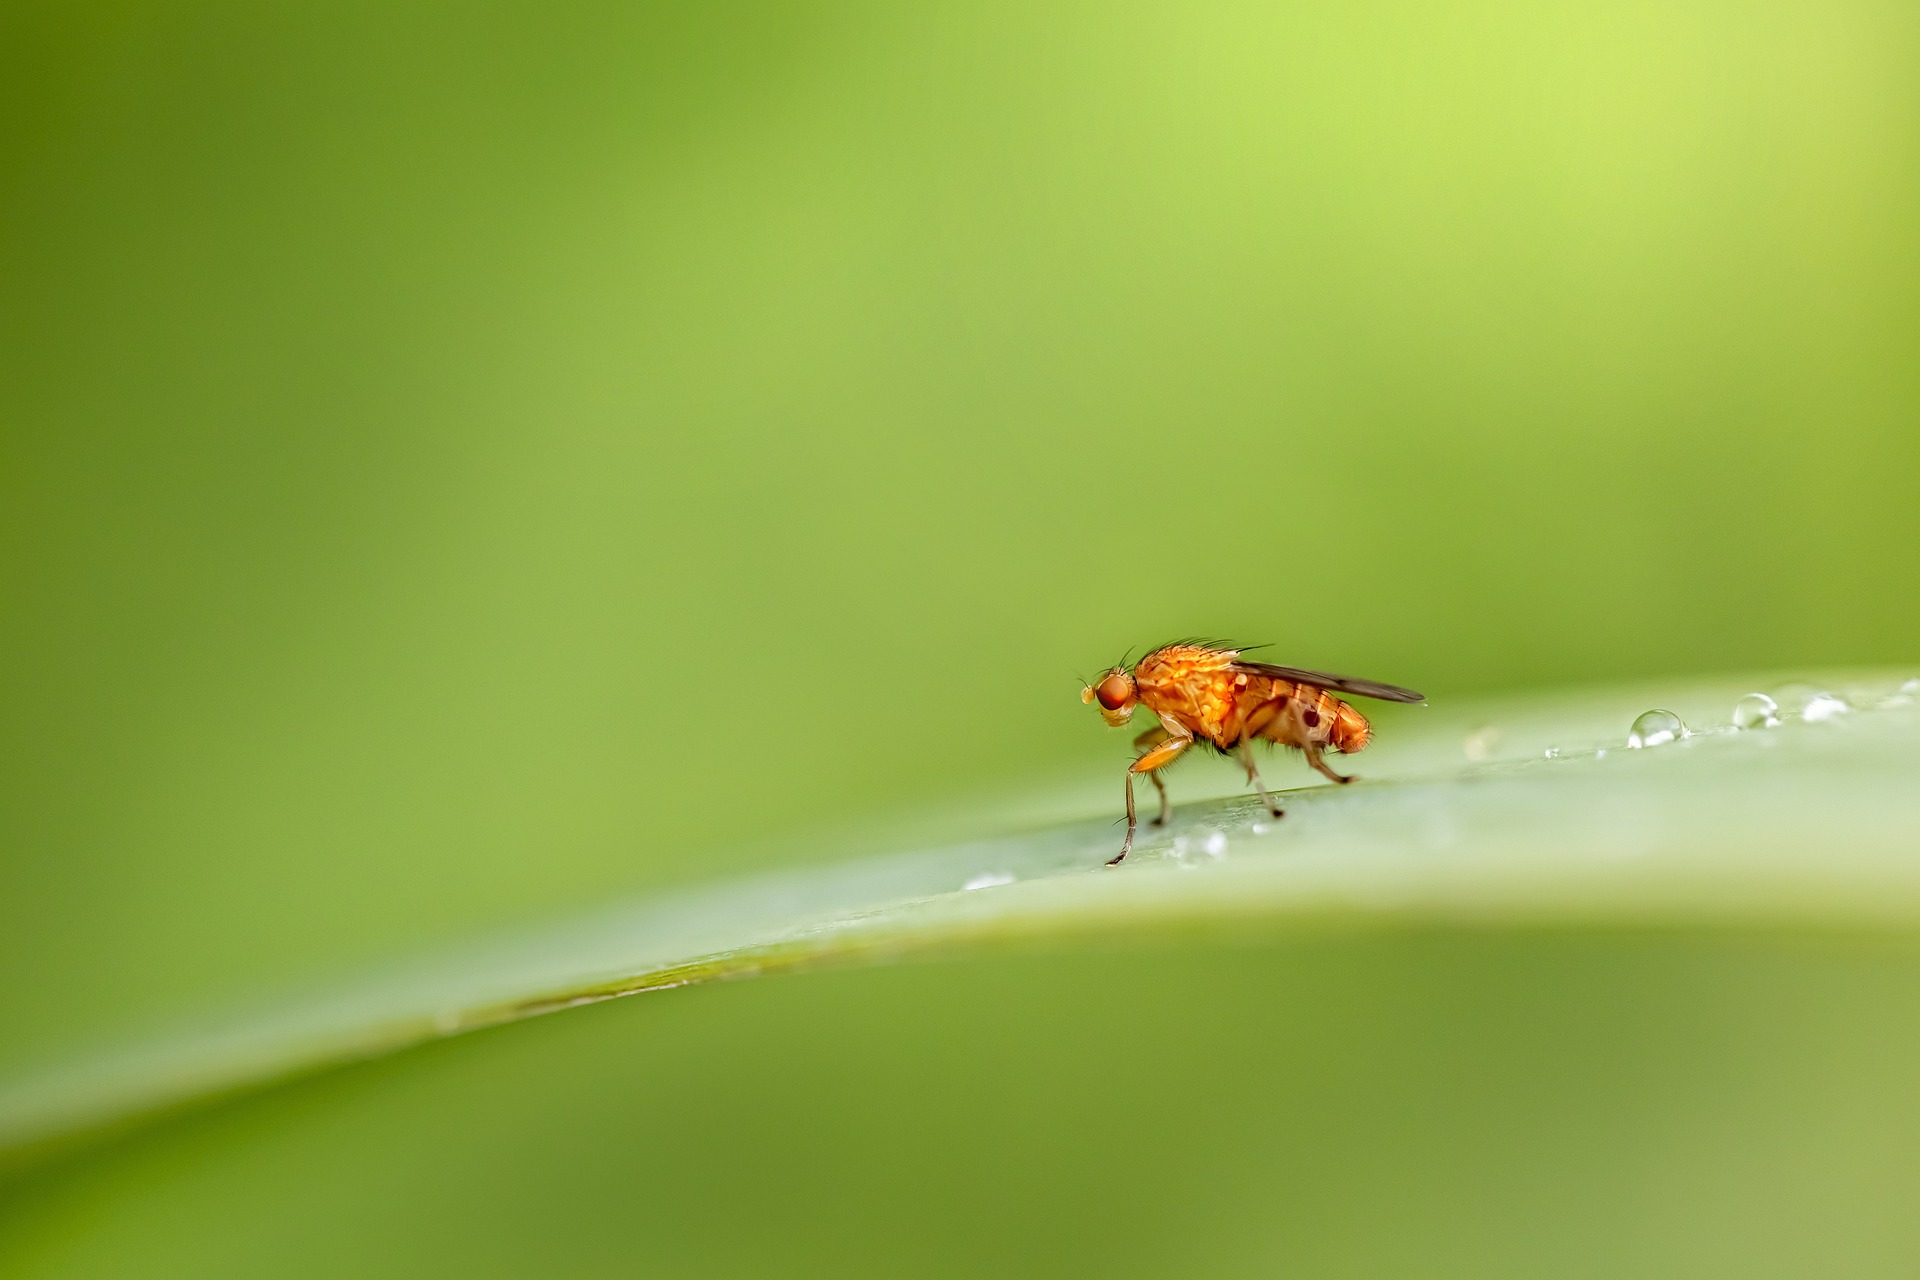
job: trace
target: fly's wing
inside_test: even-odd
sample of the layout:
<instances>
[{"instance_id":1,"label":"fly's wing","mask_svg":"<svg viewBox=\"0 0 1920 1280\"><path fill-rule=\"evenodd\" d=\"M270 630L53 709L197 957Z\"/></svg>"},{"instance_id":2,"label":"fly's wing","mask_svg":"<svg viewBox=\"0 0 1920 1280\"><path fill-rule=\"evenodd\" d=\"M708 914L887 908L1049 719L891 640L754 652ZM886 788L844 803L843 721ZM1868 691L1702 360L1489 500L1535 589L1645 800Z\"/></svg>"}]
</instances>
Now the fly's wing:
<instances>
[{"instance_id":1,"label":"fly's wing","mask_svg":"<svg viewBox=\"0 0 1920 1280\"><path fill-rule=\"evenodd\" d=\"M1424 695L1413 690L1369 680L1259 662L1235 661L1232 670L1295 682L1346 694L1402 703L1416 703L1424 700Z\"/></svg>"}]
</instances>

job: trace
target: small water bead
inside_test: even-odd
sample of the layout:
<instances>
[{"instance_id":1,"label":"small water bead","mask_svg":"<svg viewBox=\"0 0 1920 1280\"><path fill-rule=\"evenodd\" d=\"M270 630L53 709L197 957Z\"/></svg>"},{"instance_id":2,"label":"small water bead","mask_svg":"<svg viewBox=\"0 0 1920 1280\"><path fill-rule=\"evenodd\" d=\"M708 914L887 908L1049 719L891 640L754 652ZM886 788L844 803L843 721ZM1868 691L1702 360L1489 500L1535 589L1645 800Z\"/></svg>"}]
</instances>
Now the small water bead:
<instances>
[{"instance_id":1,"label":"small water bead","mask_svg":"<svg viewBox=\"0 0 1920 1280\"><path fill-rule=\"evenodd\" d=\"M971 891L1011 884L1016 880L1013 875L1004 873L983 873L968 880L962 887L963 891Z\"/></svg>"},{"instance_id":2,"label":"small water bead","mask_svg":"<svg viewBox=\"0 0 1920 1280\"><path fill-rule=\"evenodd\" d=\"M1500 736L1498 729L1492 726L1481 726L1469 734L1463 742L1463 749L1467 759L1474 763L1484 762L1492 757L1497 747Z\"/></svg>"},{"instance_id":3,"label":"small water bead","mask_svg":"<svg viewBox=\"0 0 1920 1280\"><path fill-rule=\"evenodd\" d=\"M1271 826L1264 822L1255 822L1250 825L1250 832L1257 836L1266 834L1271 830Z\"/></svg>"},{"instance_id":4,"label":"small water bead","mask_svg":"<svg viewBox=\"0 0 1920 1280\"><path fill-rule=\"evenodd\" d=\"M1852 708L1846 701L1830 693L1824 693L1808 701L1801 710L1801 717L1807 721L1822 721L1836 718L1848 714Z\"/></svg>"},{"instance_id":5,"label":"small water bead","mask_svg":"<svg viewBox=\"0 0 1920 1280\"><path fill-rule=\"evenodd\" d=\"M1906 680L1896 689L1878 702L1879 707L1888 709L1910 707L1920 700L1920 678Z\"/></svg>"},{"instance_id":6,"label":"small water bead","mask_svg":"<svg viewBox=\"0 0 1920 1280\"><path fill-rule=\"evenodd\" d=\"M1561 749L1556 746L1548 746L1544 752L1544 758L1549 759L1557 759L1561 757Z\"/></svg>"},{"instance_id":7,"label":"small water bead","mask_svg":"<svg viewBox=\"0 0 1920 1280\"><path fill-rule=\"evenodd\" d=\"M1780 722L1779 709L1775 701L1766 694L1755 692L1742 697L1735 705L1732 716L1733 725L1739 730L1752 730L1776 727Z\"/></svg>"},{"instance_id":8,"label":"small water bead","mask_svg":"<svg viewBox=\"0 0 1920 1280\"><path fill-rule=\"evenodd\" d=\"M1208 828L1195 833L1193 837L1179 836L1173 840L1170 851L1170 858L1183 869L1194 869L1209 860L1218 861L1224 857L1228 842L1226 834L1220 830Z\"/></svg>"},{"instance_id":9,"label":"small water bead","mask_svg":"<svg viewBox=\"0 0 1920 1280\"><path fill-rule=\"evenodd\" d=\"M1654 709L1643 713L1633 722L1627 741L1628 747L1636 749L1662 745L1686 736L1687 732L1686 726L1676 714L1663 709Z\"/></svg>"},{"instance_id":10,"label":"small water bead","mask_svg":"<svg viewBox=\"0 0 1920 1280\"><path fill-rule=\"evenodd\" d=\"M1847 702L1825 687L1805 682L1791 682L1773 691L1782 717L1795 717L1810 721L1827 720L1846 713L1852 709Z\"/></svg>"}]
</instances>

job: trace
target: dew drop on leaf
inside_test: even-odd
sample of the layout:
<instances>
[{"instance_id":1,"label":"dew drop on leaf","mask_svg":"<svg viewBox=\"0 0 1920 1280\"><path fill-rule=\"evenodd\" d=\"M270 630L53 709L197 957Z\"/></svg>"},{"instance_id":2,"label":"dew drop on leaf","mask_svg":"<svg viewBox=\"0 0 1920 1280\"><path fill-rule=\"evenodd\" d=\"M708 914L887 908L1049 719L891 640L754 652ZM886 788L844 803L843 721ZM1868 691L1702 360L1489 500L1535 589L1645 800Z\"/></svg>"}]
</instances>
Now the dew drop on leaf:
<instances>
[{"instance_id":1,"label":"dew drop on leaf","mask_svg":"<svg viewBox=\"0 0 1920 1280\"><path fill-rule=\"evenodd\" d=\"M1763 693L1755 692L1742 697L1735 705L1732 716L1732 723L1737 729L1750 730L1776 727L1780 722L1779 709L1774 699Z\"/></svg>"},{"instance_id":2,"label":"dew drop on leaf","mask_svg":"<svg viewBox=\"0 0 1920 1280\"><path fill-rule=\"evenodd\" d=\"M1686 735L1686 726L1675 713L1662 709L1654 709L1642 713L1632 724L1627 741L1628 746L1635 749L1666 744Z\"/></svg>"},{"instance_id":3,"label":"dew drop on leaf","mask_svg":"<svg viewBox=\"0 0 1920 1280\"><path fill-rule=\"evenodd\" d=\"M1809 721L1820 721L1832 719L1848 714L1852 708L1846 701L1832 694L1823 694L1808 701L1801 711L1802 719Z\"/></svg>"},{"instance_id":4,"label":"dew drop on leaf","mask_svg":"<svg viewBox=\"0 0 1920 1280\"><path fill-rule=\"evenodd\" d=\"M1797 717L1807 721L1819 721L1831 719L1849 712L1852 708L1846 701L1824 687L1802 682L1793 682L1776 689L1775 694L1781 716Z\"/></svg>"},{"instance_id":5,"label":"dew drop on leaf","mask_svg":"<svg viewBox=\"0 0 1920 1280\"><path fill-rule=\"evenodd\" d=\"M1878 704L1881 708L1889 709L1912 706L1916 701L1920 701L1920 678L1913 678L1904 682L1895 690L1880 700Z\"/></svg>"}]
</instances>

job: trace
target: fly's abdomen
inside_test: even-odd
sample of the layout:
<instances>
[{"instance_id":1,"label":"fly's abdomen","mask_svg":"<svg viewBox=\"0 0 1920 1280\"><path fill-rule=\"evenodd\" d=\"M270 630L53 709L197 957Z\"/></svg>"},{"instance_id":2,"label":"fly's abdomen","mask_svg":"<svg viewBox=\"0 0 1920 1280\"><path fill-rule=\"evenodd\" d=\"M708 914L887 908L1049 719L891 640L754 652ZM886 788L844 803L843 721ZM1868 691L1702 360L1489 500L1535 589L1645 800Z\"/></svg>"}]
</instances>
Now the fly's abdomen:
<instances>
[{"instance_id":1,"label":"fly's abdomen","mask_svg":"<svg viewBox=\"0 0 1920 1280\"><path fill-rule=\"evenodd\" d=\"M1344 754L1351 754L1364 748L1369 742L1371 735L1370 725L1364 715L1351 705L1322 693L1322 698L1332 704L1330 708L1330 729L1328 740L1332 746Z\"/></svg>"},{"instance_id":2,"label":"fly's abdomen","mask_svg":"<svg viewBox=\"0 0 1920 1280\"><path fill-rule=\"evenodd\" d=\"M1347 755L1365 748L1372 734L1367 719L1354 707L1326 691L1308 685L1274 681L1269 698L1249 720L1249 732L1288 747L1305 747L1309 742L1328 745Z\"/></svg>"}]
</instances>

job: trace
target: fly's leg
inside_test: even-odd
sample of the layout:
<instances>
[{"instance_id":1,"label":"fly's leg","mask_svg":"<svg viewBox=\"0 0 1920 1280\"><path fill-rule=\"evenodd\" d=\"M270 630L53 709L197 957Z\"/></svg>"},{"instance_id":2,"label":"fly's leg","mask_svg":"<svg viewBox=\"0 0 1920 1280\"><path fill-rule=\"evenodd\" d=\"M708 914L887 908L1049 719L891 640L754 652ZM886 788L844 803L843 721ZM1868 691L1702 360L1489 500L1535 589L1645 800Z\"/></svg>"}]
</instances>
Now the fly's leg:
<instances>
[{"instance_id":1,"label":"fly's leg","mask_svg":"<svg viewBox=\"0 0 1920 1280\"><path fill-rule=\"evenodd\" d=\"M1158 793L1160 808L1159 812L1150 824L1160 828L1166 826L1170 817L1170 800L1166 786L1158 773L1154 772L1147 775L1155 787Z\"/></svg>"},{"instance_id":2,"label":"fly's leg","mask_svg":"<svg viewBox=\"0 0 1920 1280\"><path fill-rule=\"evenodd\" d=\"M1133 761L1125 777L1127 832L1121 851L1106 864L1110 866L1119 864L1130 850L1137 825L1133 789L1133 776L1142 773L1150 774L1170 763L1189 747L1193 740L1189 737L1172 737Z\"/></svg>"},{"instance_id":3,"label":"fly's leg","mask_svg":"<svg viewBox=\"0 0 1920 1280\"><path fill-rule=\"evenodd\" d=\"M1354 775L1340 775L1327 765L1323 757L1321 746L1309 738L1303 741L1302 749L1310 766L1333 782L1340 784L1346 784L1356 780Z\"/></svg>"},{"instance_id":4,"label":"fly's leg","mask_svg":"<svg viewBox=\"0 0 1920 1280\"><path fill-rule=\"evenodd\" d=\"M1245 769L1249 781L1254 787L1271 815L1276 818L1284 817L1284 811L1273 799L1264 786L1258 774L1253 754L1251 741L1243 741L1238 750L1240 761Z\"/></svg>"},{"instance_id":5,"label":"fly's leg","mask_svg":"<svg viewBox=\"0 0 1920 1280\"><path fill-rule=\"evenodd\" d=\"M1130 850L1137 826L1133 787L1133 774L1130 769L1125 776L1125 793L1127 828L1122 848L1117 855L1105 864L1110 867L1118 865L1127 855Z\"/></svg>"},{"instance_id":6,"label":"fly's leg","mask_svg":"<svg viewBox=\"0 0 1920 1280\"><path fill-rule=\"evenodd\" d=\"M1160 811L1157 817L1151 821L1153 826L1166 826L1170 816L1170 800L1164 783L1157 771L1148 774L1159 795ZM1145 752L1172 737L1164 727L1156 727L1138 735L1133 744L1137 751Z\"/></svg>"}]
</instances>

